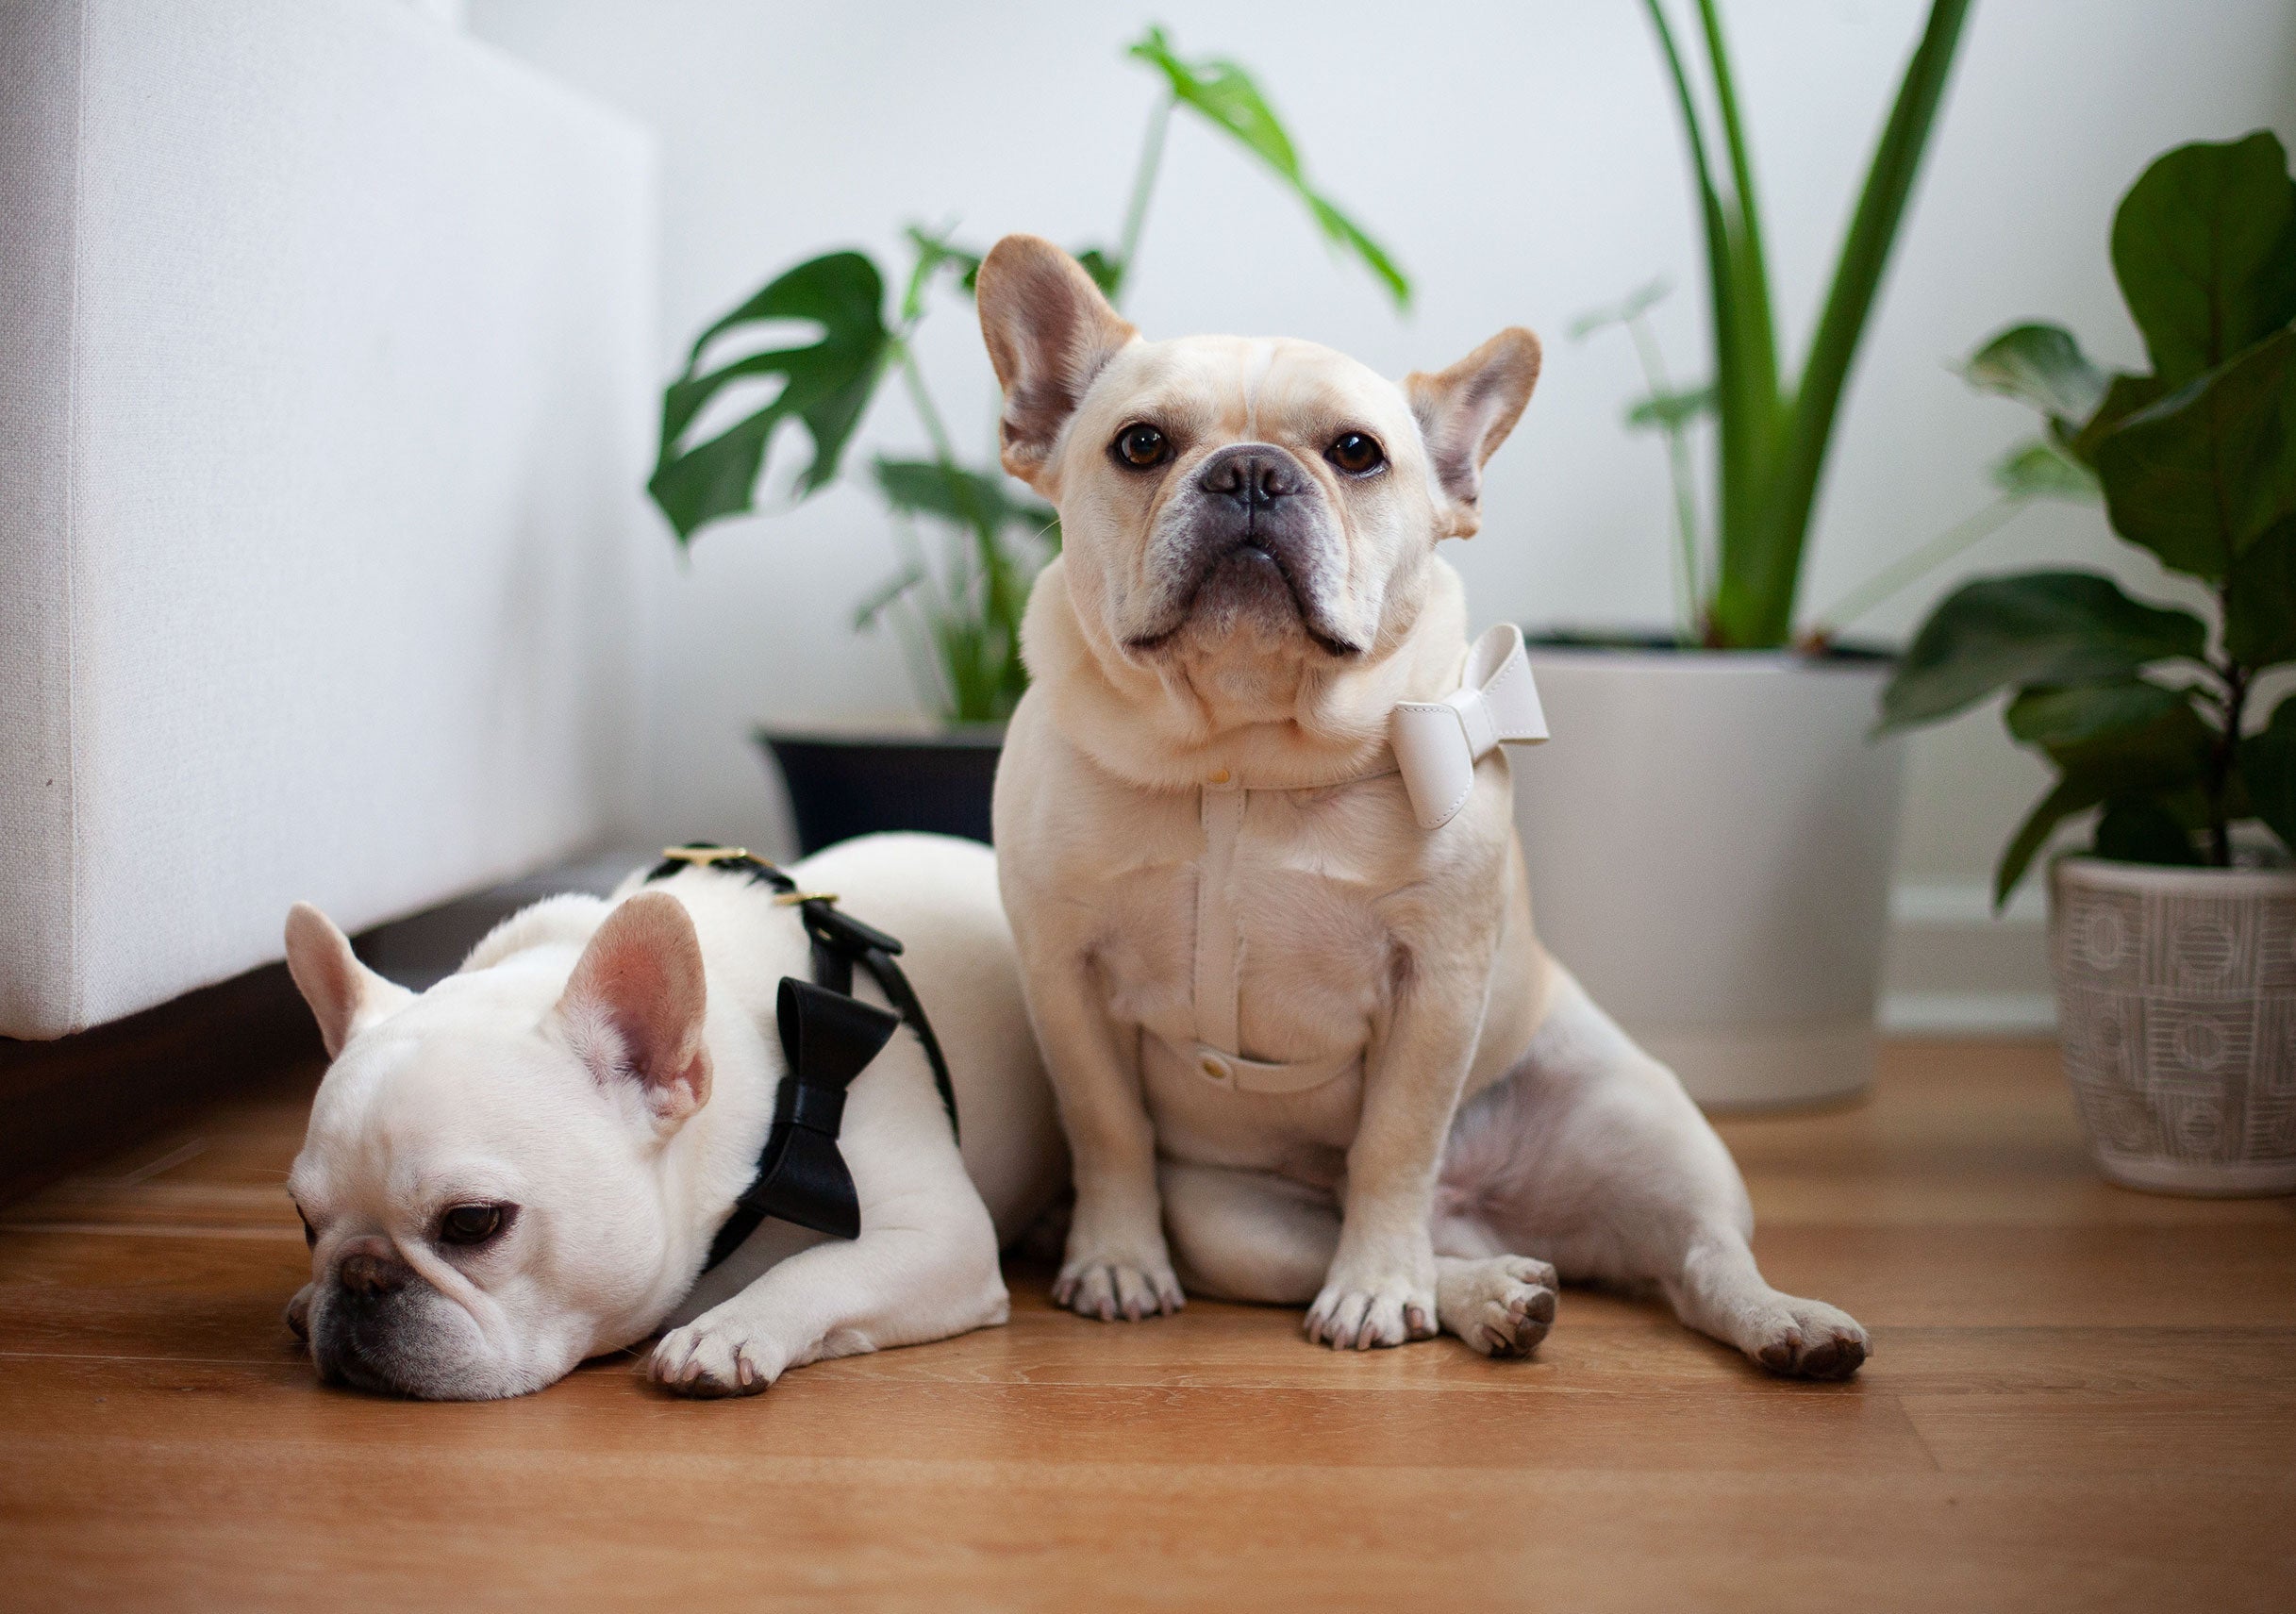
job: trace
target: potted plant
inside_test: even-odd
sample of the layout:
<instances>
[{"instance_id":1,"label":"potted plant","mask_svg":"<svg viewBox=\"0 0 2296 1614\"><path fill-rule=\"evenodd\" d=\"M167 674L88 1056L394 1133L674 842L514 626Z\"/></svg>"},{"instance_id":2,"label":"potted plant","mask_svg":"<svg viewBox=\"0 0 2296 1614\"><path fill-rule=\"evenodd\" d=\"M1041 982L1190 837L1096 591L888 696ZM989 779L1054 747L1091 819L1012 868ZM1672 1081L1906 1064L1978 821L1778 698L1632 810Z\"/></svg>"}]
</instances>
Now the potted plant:
<instances>
[{"instance_id":1,"label":"potted plant","mask_svg":"<svg viewBox=\"0 0 2296 1614\"><path fill-rule=\"evenodd\" d=\"M787 781L803 851L873 829L928 829L989 840L990 789L1005 723L1026 684L1018 633L1032 579L1059 543L1057 514L1003 476L993 448L973 462L958 452L917 360L912 340L937 288L950 282L969 295L980 258L944 229L907 228L908 266L899 301L888 317L885 275L867 253L847 249L817 257L786 271L700 333L682 374L665 389L657 462L647 488L683 546L707 524L752 511L772 444L786 425L804 431L812 453L789 488L792 506L836 479L848 445L883 380L897 374L928 440L923 456L876 456L870 468L903 555L899 571L856 608L857 631L888 624L899 639L922 702L940 722L931 736L758 730ZM1301 201L1325 240L1378 278L1399 308L1408 306L1409 281L1387 252L1308 180L1295 146L1249 72L1230 60L1182 58L1160 28L1151 27L1125 53L1160 78L1117 244L1076 254L1112 301L1120 301L1134 269L1173 112L1187 111L1242 146ZM706 435L704 413L729 385L778 381L775 395L751 413ZM728 354L733 340L794 322L815 327L813 340ZM919 527L939 531L937 557Z\"/></svg>"},{"instance_id":2,"label":"potted plant","mask_svg":"<svg viewBox=\"0 0 2296 1614\"><path fill-rule=\"evenodd\" d=\"M1815 499L1843 391L1949 75L1969 0L1935 0L1874 150L1801 374L1782 371L1754 174L1716 0L1695 4L1709 118L1660 0L1645 0L1687 134L1704 234L1714 367L1706 384L1671 386L1643 316L1655 289L1579 327L1622 323L1633 334L1653 391L1628 418L1664 434L1673 483L1678 621L1672 634L1544 637L1532 660L1556 741L1523 768L1518 807L1543 936L1612 1011L1710 1107L1760 1107L1840 1096L1868 1083L1899 788L1899 747L1869 743L1869 711L1888 666L1885 657L1831 645L1797 647L1799 585ZM1713 433L1712 508L1702 515L1690 478L1690 427L1710 417Z\"/></svg>"},{"instance_id":3,"label":"potted plant","mask_svg":"<svg viewBox=\"0 0 2296 1614\"><path fill-rule=\"evenodd\" d=\"M2213 596L2213 617L2134 599L2101 573L2053 570L1978 579L1951 593L1925 621L1883 696L1884 724L1894 729L1939 720L2005 689L2010 734L2045 756L2057 778L2004 850L1994 886L2004 901L2063 824L2093 811L2088 849L2051 863L2051 937L2064 1061L2094 1155L2106 1176L2135 1187L2207 1195L2296 1192L2296 694L2257 723L2260 675L2296 660L2296 193L2278 139L2261 131L2231 143L2184 145L2155 161L2119 205L2110 238L2115 275L2151 360L2150 374L2105 375L2059 326L2023 324L2002 333L1976 355L1972 374L2043 412L2050 446L2099 485L2112 529Z\"/></svg>"}]
</instances>

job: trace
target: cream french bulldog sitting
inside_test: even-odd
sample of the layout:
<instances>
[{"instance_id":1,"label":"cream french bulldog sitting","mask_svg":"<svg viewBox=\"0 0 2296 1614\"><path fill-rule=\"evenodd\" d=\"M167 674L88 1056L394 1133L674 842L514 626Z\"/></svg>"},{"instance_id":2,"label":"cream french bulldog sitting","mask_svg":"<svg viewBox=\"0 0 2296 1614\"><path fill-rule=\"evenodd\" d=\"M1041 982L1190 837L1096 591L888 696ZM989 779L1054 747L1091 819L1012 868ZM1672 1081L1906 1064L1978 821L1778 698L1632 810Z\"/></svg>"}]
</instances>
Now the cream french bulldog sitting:
<instances>
[{"instance_id":1,"label":"cream french bulldog sitting","mask_svg":"<svg viewBox=\"0 0 2296 1614\"><path fill-rule=\"evenodd\" d=\"M787 1069L775 1024L783 978L810 979L809 942L798 909L739 871L710 866L627 884L611 899L556 896L505 921L454 973L418 997L366 970L319 910L299 904L287 922L288 959L332 1057L287 1186L307 1223L313 1275L289 1310L326 1379L435 1400L495 1398L541 1389L589 1357L635 1344L671 1322L648 1366L667 1389L698 1396L755 1392L807 1361L944 1338L1007 1319L998 1251L1040 1212L1064 1181L1064 1161L986 847L935 836L878 836L842 843L790 870L801 892L834 892L846 911L906 943L901 961L945 1053L962 1127L961 1153L920 1039L894 1033L847 1088L838 1142L858 1206L858 1238L831 1240L771 1220L696 1284L715 1237L756 1175ZM864 979L856 995L883 1007L887 999Z\"/></svg>"},{"instance_id":2,"label":"cream french bulldog sitting","mask_svg":"<svg viewBox=\"0 0 2296 1614\"><path fill-rule=\"evenodd\" d=\"M1840 1309L1772 1290L1750 1255L1750 1204L1731 1158L1672 1074L1627 1039L1537 940L1500 740L1542 732L1511 628L1469 647L1462 588L1437 543L1476 531L1481 469L1525 408L1540 361L1529 332L1506 330L1452 368L1393 384L1341 355L1306 342L1211 337L1149 343L1113 312L1077 264L1043 240L1002 240L979 271L977 306L1005 399L1003 464L1059 507L1065 552L1036 583L1023 639L1034 682L1012 721L997 782L994 830L1028 1001L1074 1159L1076 1207L1054 1296L1088 1316L1134 1319L1180 1307L1184 1292L1306 1306L1307 1335L1336 1347L1389 1346L1445 1330L1493 1356L1527 1352L1554 1318L1556 1277L1660 1290L1682 1320L1782 1373L1847 1377L1866 1356L1866 1334Z\"/></svg>"}]
</instances>

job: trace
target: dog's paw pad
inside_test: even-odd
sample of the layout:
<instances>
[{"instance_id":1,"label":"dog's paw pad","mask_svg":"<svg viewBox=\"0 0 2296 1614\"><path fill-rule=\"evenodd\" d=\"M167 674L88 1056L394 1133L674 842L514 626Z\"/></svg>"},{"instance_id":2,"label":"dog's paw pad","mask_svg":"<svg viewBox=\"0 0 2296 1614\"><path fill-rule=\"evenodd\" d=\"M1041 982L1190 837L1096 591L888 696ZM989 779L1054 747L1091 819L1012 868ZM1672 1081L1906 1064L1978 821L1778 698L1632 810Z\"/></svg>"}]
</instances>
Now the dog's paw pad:
<instances>
[{"instance_id":1,"label":"dog's paw pad","mask_svg":"<svg viewBox=\"0 0 2296 1614\"><path fill-rule=\"evenodd\" d=\"M694 1398L715 1398L753 1394L765 1390L780 1373L765 1342L729 1328L698 1323L671 1332L658 1343L648 1363L648 1377L670 1392Z\"/></svg>"},{"instance_id":2,"label":"dog's paw pad","mask_svg":"<svg viewBox=\"0 0 2296 1614\"><path fill-rule=\"evenodd\" d=\"M1845 1380L1855 1375L1872 1352L1871 1342L1864 1329L1847 1314L1823 1303L1783 1297L1783 1314L1772 1323L1748 1353L1762 1366L1779 1375L1818 1380Z\"/></svg>"},{"instance_id":3,"label":"dog's paw pad","mask_svg":"<svg viewBox=\"0 0 2296 1614\"><path fill-rule=\"evenodd\" d=\"M1552 1327L1557 1306L1556 1272L1548 1263L1525 1257L1506 1256L1474 1263L1447 1276L1438 1287L1444 1326L1480 1353L1496 1357L1528 1356Z\"/></svg>"},{"instance_id":4,"label":"dog's paw pad","mask_svg":"<svg viewBox=\"0 0 2296 1614\"><path fill-rule=\"evenodd\" d=\"M1185 1305L1184 1293L1169 1264L1119 1256L1087 1256L1067 1261L1056 1277L1051 1294L1056 1304L1083 1316L1103 1321L1134 1321L1179 1312Z\"/></svg>"}]
</instances>

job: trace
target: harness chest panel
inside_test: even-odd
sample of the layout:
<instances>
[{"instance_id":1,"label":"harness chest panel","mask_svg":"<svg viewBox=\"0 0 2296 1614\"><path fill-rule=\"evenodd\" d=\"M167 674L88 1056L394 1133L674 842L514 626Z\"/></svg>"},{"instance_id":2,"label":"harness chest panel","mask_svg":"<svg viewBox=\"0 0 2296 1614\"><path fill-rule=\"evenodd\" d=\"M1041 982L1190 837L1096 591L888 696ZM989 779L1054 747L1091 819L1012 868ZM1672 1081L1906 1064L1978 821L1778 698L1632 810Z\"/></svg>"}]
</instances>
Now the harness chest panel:
<instances>
[{"instance_id":1,"label":"harness chest panel","mask_svg":"<svg viewBox=\"0 0 2296 1614\"><path fill-rule=\"evenodd\" d=\"M1252 792L1238 783L1206 784L1199 791L1204 850L1197 873L1192 985L1195 1039L1193 1047L1180 1050L1160 1037L1166 1058L1191 1065L1198 1077L1214 1086L1264 1094L1296 1093L1318 1088L1361 1064L1361 1048L1314 1060L1275 1062L1248 1058L1241 1053L1240 1014L1243 936L1238 906L1237 851Z\"/></svg>"},{"instance_id":2,"label":"harness chest panel","mask_svg":"<svg viewBox=\"0 0 2296 1614\"><path fill-rule=\"evenodd\" d=\"M1240 1032L1244 932L1239 908L1238 848L1254 797L1290 792L1256 789L1223 769L1198 787L1203 850L1197 870L1191 981L1193 1040L1188 1047L1152 1030L1144 1036L1143 1057L1170 1070L1191 1069L1195 1079L1239 1092L1276 1095L1306 1093L1361 1067L1364 1048L1289 1062L1245 1057ZM1459 688L1439 702L1400 702L1390 715L1387 760L1365 773L1306 788L1323 790L1400 774L1420 835L1439 832L1459 813L1472 787L1477 761L1503 743L1536 744L1547 739L1547 729L1519 628L1502 624L1482 635L1463 655Z\"/></svg>"}]
</instances>

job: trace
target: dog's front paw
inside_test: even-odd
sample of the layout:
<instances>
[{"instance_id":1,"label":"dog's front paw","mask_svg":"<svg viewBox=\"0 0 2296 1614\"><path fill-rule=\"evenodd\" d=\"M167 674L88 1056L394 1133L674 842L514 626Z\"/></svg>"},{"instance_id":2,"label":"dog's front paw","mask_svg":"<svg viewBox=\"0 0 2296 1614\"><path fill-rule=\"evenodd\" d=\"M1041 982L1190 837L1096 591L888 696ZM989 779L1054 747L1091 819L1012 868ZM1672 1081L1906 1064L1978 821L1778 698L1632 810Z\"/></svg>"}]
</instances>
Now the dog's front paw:
<instances>
[{"instance_id":1,"label":"dog's front paw","mask_svg":"<svg viewBox=\"0 0 2296 1614\"><path fill-rule=\"evenodd\" d=\"M1307 1312L1303 1328L1307 1339L1338 1349L1367 1349L1394 1346L1434 1336L1439 1314L1434 1287L1405 1273L1351 1275L1335 1272Z\"/></svg>"},{"instance_id":2,"label":"dog's front paw","mask_svg":"<svg viewBox=\"0 0 2296 1614\"><path fill-rule=\"evenodd\" d=\"M1549 1330L1556 1311L1556 1274L1552 1265L1528 1257L1502 1256L1489 1259L1443 1263L1439 1272L1437 1289L1439 1319L1443 1327L1484 1355L1498 1357L1527 1356Z\"/></svg>"},{"instance_id":3,"label":"dog's front paw","mask_svg":"<svg viewBox=\"0 0 2296 1614\"><path fill-rule=\"evenodd\" d=\"M734 1321L714 1322L707 1317L671 1332L659 1341L648 1362L647 1377L672 1393L700 1398L756 1394L767 1389L787 1366L786 1355L777 1343Z\"/></svg>"},{"instance_id":4,"label":"dog's front paw","mask_svg":"<svg viewBox=\"0 0 2296 1614\"><path fill-rule=\"evenodd\" d=\"M1827 1304L1778 1294L1776 1315L1763 1319L1746 1353L1761 1365L1779 1375L1822 1380L1845 1380L1855 1374L1872 1350L1866 1331L1850 1315Z\"/></svg>"},{"instance_id":5,"label":"dog's front paw","mask_svg":"<svg viewBox=\"0 0 2296 1614\"><path fill-rule=\"evenodd\" d=\"M1055 1303L1080 1315L1105 1321L1128 1320L1177 1313L1185 1305L1184 1295L1168 1257L1160 1251L1154 1253L1089 1250L1071 1253L1056 1276L1051 1292Z\"/></svg>"}]
</instances>

